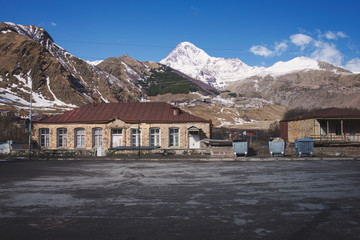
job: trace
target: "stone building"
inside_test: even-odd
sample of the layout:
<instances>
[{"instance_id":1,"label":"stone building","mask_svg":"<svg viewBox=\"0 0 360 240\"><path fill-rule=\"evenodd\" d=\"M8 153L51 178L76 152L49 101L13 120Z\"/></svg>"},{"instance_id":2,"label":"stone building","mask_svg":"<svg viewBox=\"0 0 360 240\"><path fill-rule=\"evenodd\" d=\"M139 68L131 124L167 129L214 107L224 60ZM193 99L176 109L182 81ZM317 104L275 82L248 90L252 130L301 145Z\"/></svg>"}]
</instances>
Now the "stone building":
<instances>
[{"instance_id":1,"label":"stone building","mask_svg":"<svg viewBox=\"0 0 360 240\"><path fill-rule=\"evenodd\" d=\"M155 102L139 102L135 103L92 103L71 111L42 120L34 123L32 136L41 149L66 150L85 150L102 149L102 151L116 150L118 151L139 149L200 149L205 146L202 140L211 137L211 121L195 116L167 103Z\"/></svg>"},{"instance_id":2,"label":"stone building","mask_svg":"<svg viewBox=\"0 0 360 240\"><path fill-rule=\"evenodd\" d=\"M291 143L294 143L296 138L310 138L314 139L315 143L360 143L360 111L351 109L329 108L325 109L319 109L304 114L280 121L281 137Z\"/></svg>"}]
</instances>

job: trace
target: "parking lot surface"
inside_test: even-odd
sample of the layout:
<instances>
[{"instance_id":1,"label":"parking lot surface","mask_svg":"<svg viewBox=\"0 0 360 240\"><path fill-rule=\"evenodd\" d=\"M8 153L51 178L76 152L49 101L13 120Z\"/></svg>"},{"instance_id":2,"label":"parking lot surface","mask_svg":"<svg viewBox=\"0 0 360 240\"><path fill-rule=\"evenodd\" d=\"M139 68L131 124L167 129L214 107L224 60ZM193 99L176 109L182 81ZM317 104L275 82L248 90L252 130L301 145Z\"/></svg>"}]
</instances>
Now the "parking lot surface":
<instances>
[{"instance_id":1,"label":"parking lot surface","mask_svg":"<svg viewBox=\"0 0 360 240\"><path fill-rule=\"evenodd\" d=\"M147 161L26 161L0 162L0 239L123 239L127 240L176 239L330 239L360 239L360 161L293 161L251 162Z\"/></svg>"}]
</instances>

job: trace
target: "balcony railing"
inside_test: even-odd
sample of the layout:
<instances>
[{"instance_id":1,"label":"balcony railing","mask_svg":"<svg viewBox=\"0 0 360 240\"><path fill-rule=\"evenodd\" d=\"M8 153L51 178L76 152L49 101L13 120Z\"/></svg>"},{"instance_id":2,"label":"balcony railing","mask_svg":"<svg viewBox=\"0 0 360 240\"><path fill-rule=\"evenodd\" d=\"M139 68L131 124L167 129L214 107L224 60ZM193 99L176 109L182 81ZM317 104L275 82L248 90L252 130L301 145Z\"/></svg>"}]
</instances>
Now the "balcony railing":
<instances>
[{"instance_id":1,"label":"balcony railing","mask_svg":"<svg viewBox=\"0 0 360 240\"><path fill-rule=\"evenodd\" d=\"M334 142L339 143L344 142L349 143L353 142L357 143L360 142L360 134L348 135L350 134L342 135L334 135L330 134L328 135L312 135L311 138L314 139L315 142Z\"/></svg>"}]
</instances>

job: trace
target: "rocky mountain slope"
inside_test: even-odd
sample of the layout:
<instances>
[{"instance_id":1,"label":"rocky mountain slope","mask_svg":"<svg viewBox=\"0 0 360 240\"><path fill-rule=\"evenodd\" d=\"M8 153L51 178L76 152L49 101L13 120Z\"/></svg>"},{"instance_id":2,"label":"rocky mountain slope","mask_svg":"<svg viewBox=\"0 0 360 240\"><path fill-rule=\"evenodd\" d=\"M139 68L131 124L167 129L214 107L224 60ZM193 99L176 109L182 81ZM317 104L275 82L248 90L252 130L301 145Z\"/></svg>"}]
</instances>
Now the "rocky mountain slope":
<instances>
[{"instance_id":1,"label":"rocky mountain slope","mask_svg":"<svg viewBox=\"0 0 360 240\"><path fill-rule=\"evenodd\" d=\"M170 66L191 76L221 89L225 92L222 96L230 95L237 98L239 102L244 99L265 100L275 104L288 108L341 107L353 107L358 108L360 105L360 76L342 68L334 66L328 63L303 57L298 57L286 62L277 62L272 66L267 68L263 67L252 67L247 65L239 59L233 59L215 58L210 56L200 49L188 42L182 42L160 63Z\"/></svg>"},{"instance_id":2,"label":"rocky mountain slope","mask_svg":"<svg viewBox=\"0 0 360 240\"><path fill-rule=\"evenodd\" d=\"M140 99L141 93L139 89L130 81L119 79L108 73L72 55L55 43L51 37L44 29L34 26L9 23L0 23L0 104L10 106L19 109L24 109L29 108L31 85L33 92L33 108L44 111L58 111L62 109L67 109L82 105L89 102L130 101L135 101Z\"/></svg>"},{"instance_id":3,"label":"rocky mountain slope","mask_svg":"<svg viewBox=\"0 0 360 240\"><path fill-rule=\"evenodd\" d=\"M341 68L334 66L330 64L303 57L298 57L286 62L277 62L272 66L267 68L263 67L249 66L239 59L228 59L212 57L208 55L205 51L188 42L182 42L164 59L159 62L178 70L196 79L202 80L202 81L219 89L222 89L235 82L242 81L253 76L270 76L275 77L294 72L306 70L317 70L332 71L337 73L350 74L351 72Z\"/></svg>"},{"instance_id":4,"label":"rocky mountain slope","mask_svg":"<svg viewBox=\"0 0 360 240\"><path fill-rule=\"evenodd\" d=\"M184 103L181 107L192 113L213 121L215 126L260 128L265 129L271 123L280 119L287 108L301 107L305 108L324 107L360 107L360 76L327 63L300 57L287 62L279 62L268 68L248 66L239 59L227 59L211 57L190 43L182 43L160 63L138 61L128 56L111 57L94 66L72 55L56 44L48 33L41 28L10 23L0 23L0 104L16 110L29 108L31 86L33 90L33 105L36 110L47 113L64 111L91 102L137 101L147 99L151 101L178 101ZM173 81L181 82L195 90L196 94L168 94L148 98L146 90L150 89L151 83L169 85L169 81L163 79L166 74L170 76L169 72L179 75ZM218 96L214 93L220 88L224 92ZM181 81L176 80L180 75Z\"/></svg>"},{"instance_id":5,"label":"rocky mountain slope","mask_svg":"<svg viewBox=\"0 0 360 240\"><path fill-rule=\"evenodd\" d=\"M154 62L149 61L147 62L141 62L126 55L119 57L111 57L106 59L96 66L100 69L124 81L130 81L137 84L139 80L143 81L145 77L151 75L150 69L156 69L160 67L160 65Z\"/></svg>"},{"instance_id":6,"label":"rocky mountain slope","mask_svg":"<svg viewBox=\"0 0 360 240\"><path fill-rule=\"evenodd\" d=\"M311 70L276 76L256 76L234 83L226 88L230 91L246 97L256 93L256 95L288 108L303 108L307 109L333 107L342 107L359 108L360 104L360 74L337 74L331 71Z\"/></svg>"},{"instance_id":7,"label":"rocky mountain slope","mask_svg":"<svg viewBox=\"0 0 360 240\"><path fill-rule=\"evenodd\" d=\"M175 82L177 78L182 79L189 85L193 85L197 91L205 95L214 95L218 92L217 89L199 80L192 78L185 74L181 72L161 64L149 61L143 62L137 60L130 57L126 55L121 57L111 57L103 61L96 66L101 69L116 77L125 81L130 81L134 83L143 91L144 95L148 94L147 90L143 86L150 84L149 81L152 81L152 83L157 84L161 81L160 77L165 74L165 72L171 71ZM193 89L189 89L190 92L195 90ZM156 79L155 75L159 78L159 79ZM186 89L183 90L186 92Z\"/></svg>"}]
</instances>

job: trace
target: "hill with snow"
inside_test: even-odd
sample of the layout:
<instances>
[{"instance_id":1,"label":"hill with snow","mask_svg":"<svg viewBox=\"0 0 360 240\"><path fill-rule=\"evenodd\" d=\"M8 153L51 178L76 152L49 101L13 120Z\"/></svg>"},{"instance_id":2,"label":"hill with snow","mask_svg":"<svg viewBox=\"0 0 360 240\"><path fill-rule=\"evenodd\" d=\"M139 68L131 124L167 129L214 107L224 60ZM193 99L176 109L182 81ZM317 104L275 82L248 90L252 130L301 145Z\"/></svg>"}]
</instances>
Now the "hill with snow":
<instances>
[{"instance_id":1,"label":"hill with snow","mask_svg":"<svg viewBox=\"0 0 360 240\"><path fill-rule=\"evenodd\" d=\"M0 23L0 105L8 106L16 109L25 109L29 108L31 87L33 92L33 106L35 110L44 111L57 111L70 109L91 102L134 101L140 99L141 93L137 86L130 81L126 81L119 79L104 71L74 56L56 44L48 33L43 29L39 27L30 25L23 25L11 23Z\"/></svg>"},{"instance_id":2,"label":"hill with snow","mask_svg":"<svg viewBox=\"0 0 360 240\"><path fill-rule=\"evenodd\" d=\"M310 70L319 70L336 71L344 73L350 73L349 71L318 61L304 57L298 57L286 62L278 62L269 68L264 67L250 66L246 64L239 59L228 59L212 57L208 55L205 51L188 42L182 42L164 59L159 63L169 66L182 72L196 79L198 79L219 89L222 89L235 82L243 80L253 76L265 76L269 75L274 77L299 71Z\"/></svg>"}]
</instances>

